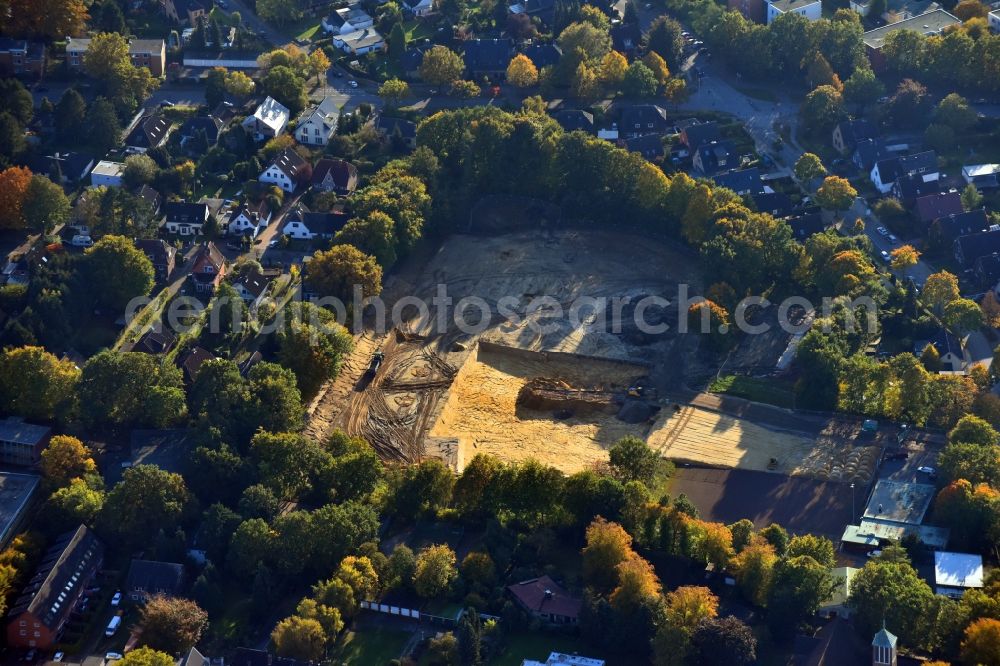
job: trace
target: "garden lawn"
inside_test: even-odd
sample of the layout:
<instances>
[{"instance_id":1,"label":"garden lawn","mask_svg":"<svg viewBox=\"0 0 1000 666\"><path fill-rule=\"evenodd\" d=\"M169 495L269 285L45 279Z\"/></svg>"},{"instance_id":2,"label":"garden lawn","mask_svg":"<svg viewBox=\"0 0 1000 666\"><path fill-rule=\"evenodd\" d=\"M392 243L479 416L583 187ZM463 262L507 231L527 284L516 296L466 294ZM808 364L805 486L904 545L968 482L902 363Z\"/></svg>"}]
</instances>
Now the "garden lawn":
<instances>
[{"instance_id":1,"label":"garden lawn","mask_svg":"<svg viewBox=\"0 0 1000 666\"><path fill-rule=\"evenodd\" d=\"M520 666L524 660L529 659L543 662L553 652L576 654L592 658L604 658L604 656L591 649L578 637L558 633L538 632L523 632L509 635L507 639L507 646L503 654L489 662L489 666Z\"/></svg>"},{"instance_id":2,"label":"garden lawn","mask_svg":"<svg viewBox=\"0 0 1000 666\"><path fill-rule=\"evenodd\" d=\"M433 37L434 33L434 29L432 25L426 22L417 20L403 22L403 27L407 37L407 42L412 42L416 40Z\"/></svg>"},{"instance_id":3,"label":"garden lawn","mask_svg":"<svg viewBox=\"0 0 1000 666\"><path fill-rule=\"evenodd\" d=\"M382 666L399 657L411 634L407 632L378 628L367 628L360 632L348 631L341 637L336 652L334 661L345 666Z\"/></svg>"},{"instance_id":4,"label":"garden lawn","mask_svg":"<svg viewBox=\"0 0 1000 666\"><path fill-rule=\"evenodd\" d=\"M791 409L794 405L794 397L791 388L770 379L749 377L738 375L724 375L713 380L709 387L710 392L727 394L757 402L764 403Z\"/></svg>"}]
</instances>

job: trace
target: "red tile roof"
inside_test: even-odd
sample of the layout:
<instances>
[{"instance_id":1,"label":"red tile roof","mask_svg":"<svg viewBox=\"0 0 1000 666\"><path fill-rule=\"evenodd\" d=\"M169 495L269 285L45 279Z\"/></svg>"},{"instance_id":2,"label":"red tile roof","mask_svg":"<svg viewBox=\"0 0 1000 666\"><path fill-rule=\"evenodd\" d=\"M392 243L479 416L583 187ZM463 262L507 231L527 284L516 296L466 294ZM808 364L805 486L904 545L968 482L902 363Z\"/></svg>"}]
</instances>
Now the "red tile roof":
<instances>
[{"instance_id":1,"label":"red tile roof","mask_svg":"<svg viewBox=\"0 0 1000 666\"><path fill-rule=\"evenodd\" d=\"M518 602L532 613L551 615L576 619L579 615L582 604L581 600L570 595L567 591L548 576L543 576L538 578L527 580L507 587Z\"/></svg>"}]
</instances>

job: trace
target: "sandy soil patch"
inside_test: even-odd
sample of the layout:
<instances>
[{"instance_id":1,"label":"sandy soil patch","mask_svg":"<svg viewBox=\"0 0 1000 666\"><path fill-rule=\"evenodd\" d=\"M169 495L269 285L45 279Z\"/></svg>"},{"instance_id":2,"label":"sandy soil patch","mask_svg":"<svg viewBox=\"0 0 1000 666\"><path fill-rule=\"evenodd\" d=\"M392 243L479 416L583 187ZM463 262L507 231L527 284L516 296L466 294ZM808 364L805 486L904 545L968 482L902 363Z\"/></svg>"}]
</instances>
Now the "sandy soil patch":
<instances>
[{"instance_id":1,"label":"sandy soil patch","mask_svg":"<svg viewBox=\"0 0 1000 666\"><path fill-rule=\"evenodd\" d=\"M560 379L573 386L625 389L636 379L646 374L647 369L641 366L596 359L576 360L548 358L541 354L531 357L480 348L461 368L452 385L440 415L429 436L457 439L461 448L460 459L466 462L478 453L488 453L507 461L520 461L532 458L570 473L592 466L594 462L606 460L608 448L625 435L645 436L650 424L630 424L620 421L612 414L594 413L557 420L552 412L529 409L516 404L518 393L529 379L541 377Z\"/></svg>"}]
</instances>

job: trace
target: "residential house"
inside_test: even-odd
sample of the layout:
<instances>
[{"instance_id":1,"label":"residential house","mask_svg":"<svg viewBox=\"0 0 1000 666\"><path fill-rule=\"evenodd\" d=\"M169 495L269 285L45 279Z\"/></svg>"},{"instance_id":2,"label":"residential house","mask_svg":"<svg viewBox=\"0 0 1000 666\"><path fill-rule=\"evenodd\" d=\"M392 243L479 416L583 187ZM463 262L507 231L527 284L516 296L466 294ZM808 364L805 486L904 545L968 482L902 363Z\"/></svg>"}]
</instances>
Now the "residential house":
<instances>
[{"instance_id":1,"label":"residential house","mask_svg":"<svg viewBox=\"0 0 1000 666\"><path fill-rule=\"evenodd\" d=\"M605 666L605 660L587 657L576 654L570 654L555 652L551 652L545 662L543 662L527 659L523 660L521 666Z\"/></svg>"},{"instance_id":2,"label":"residential house","mask_svg":"<svg viewBox=\"0 0 1000 666\"><path fill-rule=\"evenodd\" d=\"M199 17L206 16L206 6L202 0L159 0L165 15L174 22L193 27L197 25ZM212 3L207 3L210 7Z\"/></svg>"},{"instance_id":3,"label":"residential house","mask_svg":"<svg viewBox=\"0 0 1000 666\"><path fill-rule=\"evenodd\" d=\"M592 134L594 131L594 117L592 113L586 111L575 109L563 109L555 112L551 114L552 118L567 132L576 131L583 131Z\"/></svg>"},{"instance_id":4,"label":"residential house","mask_svg":"<svg viewBox=\"0 0 1000 666\"><path fill-rule=\"evenodd\" d=\"M210 116L218 120L220 124L224 127L230 124L237 116L237 110L233 103L226 101L221 102L211 111Z\"/></svg>"},{"instance_id":5,"label":"residential house","mask_svg":"<svg viewBox=\"0 0 1000 666\"><path fill-rule=\"evenodd\" d=\"M787 13L791 13L798 14L806 18L810 21L816 21L822 17L822 6L820 0L766 0L767 4L767 24L769 25L780 16Z\"/></svg>"},{"instance_id":6,"label":"residential house","mask_svg":"<svg viewBox=\"0 0 1000 666\"><path fill-rule=\"evenodd\" d=\"M870 172L877 162L887 156L887 153L878 139L862 139L857 141L857 144L851 158L851 160L858 169L866 172Z\"/></svg>"},{"instance_id":7,"label":"residential house","mask_svg":"<svg viewBox=\"0 0 1000 666\"><path fill-rule=\"evenodd\" d=\"M143 184L133 190L133 195L144 204L148 206L151 214L156 215L160 210L162 199L158 191L147 185Z\"/></svg>"},{"instance_id":8,"label":"residential house","mask_svg":"<svg viewBox=\"0 0 1000 666\"><path fill-rule=\"evenodd\" d=\"M262 199L259 203L244 201L230 219L227 229L228 235L248 235L252 238L256 238L259 233L266 228L270 221L272 216L266 201Z\"/></svg>"},{"instance_id":9,"label":"residential house","mask_svg":"<svg viewBox=\"0 0 1000 666\"><path fill-rule=\"evenodd\" d=\"M661 136L651 134L642 136L628 138L624 140L625 147L628 151L638 153L643 156L646 160L654 162L662 160L666 154L666 150Z\"/></svg>"},{"instance_id":10,"label":"residential house","mask_svg":"<svg viewBox=\"0 0 1000 666\"><path fill-rule=\"evenodd\" d=\"M300 185L307 183L311 177L311 164L291 148L284 150L276 156L260 175L259 182L276 185L286 192L291 193Z\"/></svg>"},{"instance_id":11,"label":"residential house","mask_svg":"<svg viewBox=\"0 0 1000 666\"><path fill-rule=\"evenodd\" d=\"M713 121L703 123L693 119L680 123L680 143L687 148L689 155L693 155L694 151L703 143L719 141L723 138L717 122Z\"/></svg>"},{"instance_id":12,"label":"residential house","mask_svg":"<svg viewBox=\"0 0 1000 666\"><path fill-rule=\"evenodd\" d=\"M27 76L40 77L45 71L46 54L45 45L40 42L6 38L0 38L0 76Z\"/></svg>"},{"instance_id":13,"label":"residential house","mask_svg":"<svg viewBox=\"0 0 1000 666\"><path fill-rule=\"evenodd\" d=\"M642 43L642 33L639 25L635 23L619 23L612 24L610 32L612 39L613 49L629 57L634 56L639 49Z\"/></svg>"},{"instance_id":14,"label":"residential house","mask_svg":"<svg viewBox=\"0 0 1000 666\"><path fill-rule=\"evenodd\" d=\"M132 63L135 67L147 67L153 76L159 78L165 74L166 66L166 47L164 39L132 39L129 43L129 56Z\"/></svg>"},{"instance_id":15,"label":"residential house","mask_svg":"<svg viewBox=\"0 0 1000 666\"><path fill-rule=\"evenodd\" d=\"M82 525L74 531L58 537L40 558L40 564L18 598L12 604L8 613L7 646L17 649L51 650L59 641L74 609L103 563L104 546L91 529Z\"/></svg>"},{"instance_id":16,"label":"residential house","mask_svg":"<svg viewBox=\"0 0 1000 666\"><path fill-rule=\"evenodd\" d=\"M982 256L975 260L973 270L977 277L980 286L993 289L995 293L1000 293L998 289L1000 286L1000 253L993 253L988 255Z\"/></svg>"},{"instance_id":17,"label":"residential house","mask_svg":"<svg viewBox=\"0 0 1000 666\"><path fill-rule=\"evenodd\" d=\"M148 68L154 77L162 77L166 69L166 46L164 40L140 39L132 39L129 43L128 53L133 66ZM72 69L77 70L83 67L84 56L91 42L91 38L77 38L69 37L66 41L66 63Z\"/></svg>"},{"instance_id":18,"label":"residential house","mask_svg":"<svg viewBox=\"0 0 1000 666\"><path fill-rule=\"evenodd\" d=\"M124 592L133 602L144 603L154 596L160 595L172 597L176 596L180 593L184 579L184 565L176 563L137 559L132 559L126 578Z\"/></svg>"},{"instance_id":19,"label":"residential house","mask_svg":"<svg viewBox=\"0 0 1000 666\"><path fill-rule=\"evenodd\" d=\"M753 195L764 192L761 178L761 174L758 168L754 167L749 169L739 170L733 170L714 176L713 179L717 186L727 188L740 195Z\"/></svg>"},{"instance_id":20,"label":"residential house","mask_svg":"<svg viewBox=\"0 0 1000 666\"><path fill-rule=\"evenodd\" d=\"M536 43L523 48L522 53L531 60L535 67L539 70L547 66L555 66L559 61L562 55L561 49L555 43Z\"/></svg>"},{"instance_id":21,"label":"residential house","mask_svg":"<svg viewBox=\"0 0 1000 666\"><path fill-rule=\"evenodd\" d=\"M182 371L185 383L188 386L192 385L197 377L198 373L205 362L216 358L212 353L199 346L195 346L180 355L177 359L177 365Z\"/></svg>"},{"instance_id":22,"label":"residential house","mask_svg":"<svg viewBox=\"0 0 1000 666\"><path fill-rule=\"evenodd\" d=\"M333 97L327 96L317 105L307 109L301 114L294 134L297 141L301 144L315 146L326 146L336 130L339 114L339 108Z\"/></svg>"},{"instance_id":23,"label":"residential house","mask_svg":"<svg viewBox=\"0 0 1000 666\"><path fill-rule=\"evenodd\" d=\"M954 213L933 220L930 226L930 237L943 244L951 244L959 237L987 230L989 224L988 217L984 209L976 209L976 210Z\"/></svg>"},{"instance_id":24,"label":"residential house","mask_svg":"<svg viewBox=\"0 0 1000 666\"><path fill-rule=\"evenodd\" d=\"M822 602L819 607L820 616L830 618L839 617L846 620L850 618L852 611L848 603L852 581L859 569L852 567L837 567L830 571L833 582L833 591L829 598Z\"/></svg>"},{"instance_id":25,"label":"residential house","mask_svg":"<svg viewBox=\"0 0 1000 666\"><path fill-rule=\"evenodd\" d=\"M964 352L960 340L942 327L937 330L930 340L920 341L915 344L913 353L920 358L928 346L933 346L939 355L942 369L953 372L960 372L964 370L966 365Z\"/></svg>"},{"instance_id":26,"label":"residential house","mask_svg":"<svg viewBox=\"0 0 1000 666\"><path fill-rule=\"evenodd\" d=\"M211 660L200 653L195 647L191 647L187 654L183 656L177 666L211 666L212 662Z\"/></svg>"},{"instance_id":27,"label":"residential house","mask_svg":"<svg viewBox=\"0 0 1000 666\"><path fill-rule=\"evenodd\" d=\"M183 66L193 68L202 68L223 67L229 69L240 69L257 71L259 68L258 59L261 53L253 51L214 50L206 51L195 51L191 49L186 49L183 58Z\"/></svg>"},{"instance_id":28,"label":"residential house","mask_svg":"<svg viewBox=\"0 0 1000 666\"><path fill-rule=\"evenodd\" d=\"M169 120L157 114L146 116L140 116L128 132L125 140L126 152L137 153L144 153L149 149L159 147L165 143L171 130L172 124Z\"/></svg>"},{"instance_id":29,"label":"residential house","mask_svg":"<svg viewBox=\"0 0 1000 666\"><path fill-rule=\"evenodd\" d=\"M270 275L266 275L253 268L246 272L243 276L233 282L233 286L242 299L247 303L251 311L255 311L260 304L266 297L274 280L274 276Z\"/></svg>"},{"instance_id":30,"label":"residential house","mask_svg":"<svg viewBox=\"0 0 1000 666\"><path fill-rule=\"evenodd\" d=\"M416 147L416 124L409 120L381 115L379 115L376 120L375 127L379 134L384 138L391 141L397 141L406 147L411 149Z\"/></svg>"},{"instance_id":31,"label":"residential house","mask_svg":"<svg viewBox=\"0 0 1000 666\"><path fill-rule=\"evenodd\" d=\"M90 175L92 187L118 187L122 185L122 178L125 166L124 163L102 160L92 169Z\"/></svg>"},{"instance_id":32,"label":"residential house","mask_svg":"<svg viewBox=\"0 0 1000 666\"><path fill-rule=\"evenodd\" d=\"M742 14L746 19L759 24L764 24L767 20L767 3L763 0L727 0L727 5L729 10L736 11Z\"/></svg>"},{"instance_id":33,"label":"residential house","mask_svg":"<svg viewBox=\"0 0 1000 666\"><path fill-rule=\"evenodd\" d=\"M926 13L880 27L863 33L862 38L868 58L875 72L879 73L885 70L887 60L881 51L888 35L901 30L914 31L924 36L939 35L947 28L961 24L962 21L943 9L935 9Z\"/></svg>"},{"instance_id":34,"label":"residential house","mask_svg":"<svg viewBox=\"0 0 1000 666\"><path fill-rule=\"evenodd\" d=\"M511 59L515 53L513 40L505 38L503 39L476 39L466 42L464 46L464 60L468 78L477 80L485 76L492 81L504 80L506 71Z\"/></svg>"},{"instance_id":35,"label":"residential house","mask_svg":"<svg viewBox=\"0 0 1000 666\"><path fill-rule=\"evenodd\" d=\"M650 104L639 104L625 107L621 110L619 128L624 138L632 138L649 134L666 134L668 127L666 110L658 105Z\"/></svg>"},{"instance_id":36,"label":"residential house","mask_svg":"<svg viewBox=\"0 0 1000 666\"><path fill-rule=\"evenodd\" d=\"M346 223L349 218L347 214L340 212L310 212L301 208L297 208L286 217L281 233L289 238L298 240L331 239Z\"/></svg>"},{"instance_id":37,"label":"residential house","mask_svg":"<svg viewBox=\"0 0 1000 666\"><path fill-rule=\"evenodd\" d=\"M419 44L421 45L411 46L405 51L401 60L401 67L405 75L412 78L418 76L419 72L419 68L422 63L424 55L430 48L430 44Z\"/></svg>"},{"instance_id":38,"label":"residential house","mask_svg":"<svg viewBox=\"0 0 1000 666\"><path fill-rule=\"evenodd\" d=\"M992 10L988 15L988 24L991 31L995 34L1000 34L1000 9Z\"/></svg>"},{"instance_id":39,"label":"residential house","mask_svg":"<svg viewBox=\"0 0 1000 666\"><path fill-rule=\"evenodd\" d=\"M345 35L372 27L374 23L373 18L359 5L355 4L337 9L321 20L321 25L328 34Z\"/></svg>"},{"instance_id":40,"label":"residential house","mask_svg":"<svg viewBox=\"0 0 1000 666\"><path fill-rule=\"evenodd\" d=\"M545 575L508 586L507 589L517 604L534 617L544 622L555 624L577 624L582 606L582 601L578 598L573 596L549 576Z\"/></svg>"},{"instance_id":41,"label":"residential house","mask_svg":"<svg viewBox=\"0 0 1000 666\"><path fill-rule=\"evenodd\" d=\"M935 593L954 598L960 598L966 590L982 588L984 581L984 573L982 555L976 554L936 551L934 555L935 567Z\"/></svg>"},{"instance_id":42,"label":"residential house","mask_svg":"<svg viewBox=\"0 0 1000 666\"><path fill-rule=\"evenodd\" d=\"M313 188L319 190L327 192L334 192L341 196L347 196L354 191L358 183L358 172L356 167L351 163L344 160L332 158L322 158L313 166L312 183Z\"/></svg>"},{"instance_id":43,"label":"residential house","mask_svg":"<svg viewBox=\"0 0 1000 666\"><path fill-rule=\"evenodd\" d=\"M962 213L963 209L960 194L954 191L929 194L915 199L915 214L918 221L925 226L937 219Z\"/></svg>"},{"instance_id":44,"label":"residential house","mask_svg":"<svg viewBox=\"0 0 1000 666\"><path fill-rule=\"evenodd\" d=\"M892 186L892 195L908 207L912 207L917 198L940 192L940 185L937 173L929 174L922 174L917 173L900 176Z\"/></svg>"},{"instance_id":45,"label":"residential house","mask_svg":"<svg viewBox=\"0 0 1000 666\"><path fill-rule=\"evenodd\" d=\"M804 212L789 219L787 221L792 230L793 237L801 243L813 235L824 232L826 226L820 212L816 211Z\"/></svg>"},{"instance_id":46,"label":"residential house","mask_svg":"<svg viewBox=\"0 0 1000 666\"><path fill-rule=\"evenodd\" d=\"M195 285L196 292L203 294L213 294L222 280L226 273L226 261L224 256L218 249L213 242L209 241L200 246L191 270L191 277Z\"/></svg>"},{"instance_id":47,"label":"residential house","mask_svg":"<svg viewBox=\"0 0 1000 666\"><path fill-rule=\"evenodd\" d=\"M938 179L937 155L933 150L910 155L883 159L877 162L871 171L870 178L875 187L883 194L889 194L898 178L919 174L927 182Z\"/></svg>"},{"instance_id":48,"label":"residential house","mask_svg":"<svg viewBox=\"0 0 1000 666\"><path fill-rule=\"evenodd\" d=\"M39 462L41 453L48 444L51 438L51 429L47 426L35 425L24 422L21 418L12 416L0 421L0 464L22 466L33 466Z\"/></svg>"},{"instance_id":49,"label":"residential house","mask_svg":"<svg viewBox=\"0 0 1000 666\"><path fill-rule=\"evenodd\" d=\"M975 185L979 189L989 189L1000 187L1000 164L979 164L963 166L962 171L962 175L966 183Z\"/></svg>"},{"instance_id":50,"label":"residential house","mask_svg":"<svg viewBox=\"0 0 1000 666\"><path fill-rule=\"evenodd\" d=\"M207 203L201 202L171 201L166 203L164 207L165 215L164 227L168 233L184 236L201 235L204 225L208 222L211 212Z\"/></svg>"},{"instance_id":51,"label":"residential house","mask_svg":"<svg viewBox=\"0 0 1000 666\"><path fill-rule=\"evenodd\" d=\"M212 115L193 117L184 122L179 131L181 145L191 154L201 155L217 144L219 136L224 126L222 120Z\"/></svg>"},{"instance_id":52,"label":"residential house","mask_svg":"<svg viewBox=\"0 0 1000 666\"><path fill-rule=\"evenodd\" d=\"M832 142L835 149L843 155L848 155L853 153L857 146L859 141L863 139L874 139L878 136L876 128L865 119L844 120L837 124L833 131Z\"/></svg>"},{"instance_id":53,"label":"residential house","mask_svg":"<svg viewBox=\"0 0 1000 666\"><path fill-rule=\"evenodd\" d=\"M795 209L794 205L790 197L786 194L782 192L761 192L751 195L756 209L760 212L769 214L776 218L781 219L792 215Z\"/></svg>"},{"instance_id":54,"label":"residential house","mask_svg":"<svg viewBox=\"0 0 1000 666\"><path fill-rule=\"evenodd\" d=\"M334 35L332 39L332 45L337 48L346 53L357 56L369 53L383 50L386 44L384 38L374 27L371 27L340 35Z\"/></svg>"},{"instance_id":55,"label":"residential house","mask_svg":"<svg viewBox=\"0 0 1000 666\"><path fill-rule=\"evenodd\" d=\"M165 281L173 271L176 261L177 249L172 245L161 239L140 239L135 242L136 247L145 254L152 264L158 281Z\"/></svg>"},{"instance_id":56,"label":"residential house","mask_svg":"<svg viewBox=\"0 0 1000 666\"><path fill-rule=\"evenodd\" d=\"M700 145L694 153L692 160L694 168L704 176L710 176L718 172L731 169L737 165L738 156L731 142L727 141L712 141Z\"/></svg>"},{"instance_id":57,"label":"residential house","mask_svg":"<svg viewBox=\"0 0 1000 666\"><path fill-rule=\"evenodd\" d=\"M290 110L269 96L255 109L253 115L246 117L241 126L252 135L256 141L261 142L275 137L283 133L290 119Z\"/></svg>"},{"instance_id":58,"label":"residential house","mask_svg":"<svg viewBox=\"0 0 1000 666\"><path fill-rule=\"evenodd\" d=\"M417 17L424 17L430 15L434 10L434 4L433 0L402 0L402 7L403 11L410 15Z\"/></svg>"},{"instance_id":59,"label":"residential house","mask_svg":"<svg viewBox=\"0 0 1000 666\"><path fill-rule=\"evenodd\" d=\"M1000 225L992 225L988 230L968 234L956 238L953 244L954 254L957 262L965 269L970 268L978 257L1000 252Z\"/></svg>"},{"instance_id":60,"label":"residential house","mask_svg":"<svg viewBox=\"0 0 1000 666\"><path fill-rule=\"evenodd\" d=\"M83 180L95 165L95 158L90 154L78 152L66 152L62 153L56 152L49 159L49 165L47 175L55 182L62 184L74 184Z\"/></svg>"},{"instance_id":61,"label":"residential house","mask_svg":"<svg viewBox=\"0 0 1000 666\"><path fill-rule=\"evenodd\" d=\"M519 0L508 6L508 11L512 14L524 14L531 18L538 17L544 25L552 25L555 14L556 0Z\"/></svg>"},{"instance_id":62,"label":"residential house","mask_svg":"<svg viewBox=\"0 0 1000 666\"><path fill-rule=\"evenodd\" d=\"M170 352L176 344L176 336L168 329L158 326L159 330L155 327L146 332L136 343L133 347L131 351L147 354L153 356L159 356Z\"/></svg>"}]
</instances>

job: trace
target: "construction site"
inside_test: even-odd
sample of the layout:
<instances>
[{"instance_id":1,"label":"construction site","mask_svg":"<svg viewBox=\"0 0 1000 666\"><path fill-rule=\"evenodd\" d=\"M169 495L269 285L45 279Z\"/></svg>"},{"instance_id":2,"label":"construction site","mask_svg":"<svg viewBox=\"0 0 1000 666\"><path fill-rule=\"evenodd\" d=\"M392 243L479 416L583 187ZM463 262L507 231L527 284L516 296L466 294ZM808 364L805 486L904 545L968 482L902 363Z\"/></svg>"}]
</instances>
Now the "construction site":
<instances>
[{"instance_id":1,"label":"construction site","mask_svg":"<svg viewBox=\"0 0 1000 666\"><path fill-rule=\"evenodd\" d=\"M568 311L582 298L623 299L632 303L651 295L674 302L681 282L695 296L702 287L695 259L672 247L644 237L584 231L528 231L488 237L456 235L450 238L430 257L414 257L387 281L383 295L387 308L412 296L428 302L443 286L455 304L468 296L482 299L492 311L473 334L450 318L443 329L435 318L414 315L381 334L370 330L359 336L337 379L327 384L310 407L307 432L320 439L336 427L366 438L386 461L410 462L437 456L459 471L477 453L487 453L511 462L534 458L570 474L607 460L607 450L625 435L641 437L665 457L680 462L808 476L819 479L865 481L871 477L879 448L858 443L857 434L811 426L798 430L776 419L749 419L681 398L687 376L709 373L697 352L697 336L676 334L677 307L648 308L644 320L665 325L655 335L636 327L627 304L619 326L602 321L601 305L573 313ZM502 299L509 301L507 317L496 314ZM534 307L540 298L546 299L547 308Z\"/></svg>"}]
</instances>

